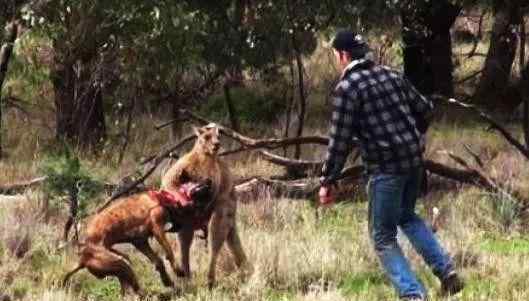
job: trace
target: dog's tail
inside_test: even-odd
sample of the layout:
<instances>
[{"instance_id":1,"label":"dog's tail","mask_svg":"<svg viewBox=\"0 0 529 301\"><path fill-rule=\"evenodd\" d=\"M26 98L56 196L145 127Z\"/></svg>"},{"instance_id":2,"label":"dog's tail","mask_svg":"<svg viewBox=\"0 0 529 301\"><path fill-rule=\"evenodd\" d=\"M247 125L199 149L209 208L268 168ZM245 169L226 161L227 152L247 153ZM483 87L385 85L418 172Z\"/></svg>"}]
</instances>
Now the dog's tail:
<instances>
[{"instance_id":1,"label":"dog's tail","mask_svg":"<svg viewBox=\"0 0 529 301\"><path fill-rule=\"evenodd\" d=\"M82 263L73 270L66 274L62 282L62 286L65 287L68 283L69 279L76 273L81 270L85 268L85 267Z\"/></svg>"}]
</instances>

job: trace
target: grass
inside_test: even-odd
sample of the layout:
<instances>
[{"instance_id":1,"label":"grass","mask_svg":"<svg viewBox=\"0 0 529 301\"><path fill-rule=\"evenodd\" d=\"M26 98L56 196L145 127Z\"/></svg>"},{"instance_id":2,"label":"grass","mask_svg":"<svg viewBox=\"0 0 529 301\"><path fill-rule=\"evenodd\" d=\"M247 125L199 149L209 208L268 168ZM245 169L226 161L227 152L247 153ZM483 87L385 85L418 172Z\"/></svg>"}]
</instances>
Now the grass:
<instances>
[{"instance_id":1,"label":"grass","mask_svg":"<svg viewBox=\"0 0 529 301\"><path fill-rule=\"evenodd\" d=\"M366 233L366 202L342 203L317 215L314 208L306 202L286 199L264 199L257 203L241 204L238 221L244 245L253 267L253 273L246 278L236 272L226 251L219 264L219 286L211 291L206 290L206 269L208 256L203 241L193 244L192 255L193 280L188 281L176 280L176 293L163 288L153 267L137 252L131 251L133 265L142 285L151 295L153 301L167 296L173 300L394 300L395 296L392 288L379 268ZM439 235L444 244L454 256L463 253L476 257L478 261L468 264L457 262L468 284L461 296L461 300L526 300L529 296L526 287L529 270L529 243L524 233L514 229L505 230L500 217L496 216L492 201L484 201L482 193L471 188L428 201L440 205L443 222ZM60 218L55 222L45 222L34 215L38 210L25 201L14 204L2 204L0 211L3 222L0 233L4 239L24 225L30 225L33 230L31 248L22 259L13 258L2 241L0 277L11 281L2 281L0 289L19 300L120 300L118 283L114 280L99 280L84 271L76 275L68 289L59 288L58 284L62 276L76 264L77 256L74 249L57 249L61 223ZM432 300L443 300L437 296L439 283L402 236L402 244L420 277L430 290ZM12 217L18 212L26 212L16 222ZM419 212L424 212L427 204L420 204ZM30 197L30 204L37 203L34 195Z\"/></svg>"},{"instance_id":2,"label":"grass","mask_svg":"<svg viewBox=\"0 0 529 301\"><path fill-rule=\"evenodd\" d=\"M254 271L246 278L237 272L226 252L219 263L219 286L211 291L205 289L208 254L202 241L195 242L192 251L193 278L189 281L175 280L176 288L174 292L163 287L155 270L141 255L124 245L123 250L132 255L133 265L142 285L150 294L151 300L395 300L395 293L380 269L367 235L367 206L360 196L351 196L351 201L342 203L318 215L310 203L302 200L272 199L265 197L240 207L238 221L244 246ZM449 185L446 189L432 192L425 201L419 204L418 211L428 218L434 205L440 209L442 222L438 235L452 255L468 284L460 296L460 300L527 300L529 296L526 286L529 280L529 249L527 220L515 213L516 207L510 201L474 188ZM62 288L58 285L65 273L76 265L78 256L73 248L61 248L60 235L67 212L64 207L45 220L38 208L45 197L39 190L27 192L25 197L0 199L0 291L19 300L120 300L117 280L98 280L85 270L77 274L68 288ZM517 187L528 187L529 164L499 137L484 131L482 124L443 118L434 124L429 134L428 157L452 164L442 150L450 150L467 157L461 142L461 137L485 159L487 172ZM0 183L11 183L37 176L44 152L54 145L47 145L51 134L45 129L36 127L26 131L24 126L10 128L7 135L9 158L0 162ZM112 182L135 170L138 160L168 144L166 132L152 133L152 121L140 117L133 133L133 141L122 165L117 165L114 154L107 152L101 160L84 155L82 164L99 178ZM280 174L282 170L250 154L228 158L234 172L239 178L257 174L264 176ZM429 289L432 300L444 300L437 295L439 283L404 237L400 237L403 247L419 276ZM16 233L28 232L32 244L23 258L14 258L6 242L12 241ZM317 159L323 156L324 148L304 149L304 158ZM306 132L312 134L323 134L326 128L321 122L318 127L315 116ZM155 183L160 176L158 172L151 181ZM280 132L275 128L269 129L269 133Z\"/></svg>"}]
</instances>

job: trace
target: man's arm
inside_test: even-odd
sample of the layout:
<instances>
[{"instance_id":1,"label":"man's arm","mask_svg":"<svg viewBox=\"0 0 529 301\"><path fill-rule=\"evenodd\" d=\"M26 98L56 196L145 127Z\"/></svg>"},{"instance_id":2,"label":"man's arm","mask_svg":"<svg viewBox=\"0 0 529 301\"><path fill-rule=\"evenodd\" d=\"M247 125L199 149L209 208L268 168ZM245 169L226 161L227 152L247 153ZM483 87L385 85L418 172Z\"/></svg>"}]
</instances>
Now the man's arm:
<instances>
[{"instance_id":1,"label":"man's arm","mask_svg":"<svg viewBox=\"0 0 529 301\"><path fill-rule=\"evenodd\" d=\"M356 93L353 91L348 91L350 87L348 81L342 81L338 86L335 92L334 99L334 107L332 115L331 126L329 137L330 138L325 161L322 171L322 176L320 179L321 184L325 186L334 183L341 172L351 148L353 133L353 99Z\"/></svg>"},{"instance_id":2,"label":"man's arm","mask_svg":"<svg viewBox=\"0 0 529 301\"><path fill-rule=\"evenodd\" d=\"M406 79L404 79L404 88L406 89L410 107L413 115L416 120L418 130L422 133L426 133L430 123L433 116L433 109L434 107L433 102L424 96Z\"/></svg>"}]
</instances>

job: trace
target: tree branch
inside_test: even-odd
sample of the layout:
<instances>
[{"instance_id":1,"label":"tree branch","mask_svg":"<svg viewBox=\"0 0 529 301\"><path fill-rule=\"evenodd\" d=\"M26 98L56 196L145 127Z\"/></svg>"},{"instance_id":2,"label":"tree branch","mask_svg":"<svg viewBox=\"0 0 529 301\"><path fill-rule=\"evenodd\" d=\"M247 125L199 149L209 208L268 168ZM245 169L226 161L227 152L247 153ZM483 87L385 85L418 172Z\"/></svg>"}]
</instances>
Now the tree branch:
<instances>
[{"instance_id":1,"label":"tree branch","mask_svg":"<svg viewBox=\"0 0 529 301\"><path fill-rule=\"evenodd\" d=\"M496 130L512 145L527 159L529 160L529 149L527 148L520 142L515 138L501 125L490 116L473 105L461 102L453 98L446 99L443 96L437 95L432 96L435 98L444 100L451 104L452 104L471 110L479 115L481 119L485 121L490 124L490 128Z\"/></svg>"},{"instance_id":2,"label":"tree branch","mask_svg":"<svg viewBox=\"0 0 529 301\"><path fill-rule=\"evenodd\" d=\"M328 145L328 138L323 136L311 136L287 138L254 139L239 133L231 129L218 124L216 124L221 133L234 140L237 141L247 148L247 150L262 148L269 149L275 149L290 145L303 144L311 144ZM183 109L180 111L183 116L187 116L190 120L201 125L206 125L212 123L212 122L202 117L187 110Z\"/></svg>"}]
</instances>

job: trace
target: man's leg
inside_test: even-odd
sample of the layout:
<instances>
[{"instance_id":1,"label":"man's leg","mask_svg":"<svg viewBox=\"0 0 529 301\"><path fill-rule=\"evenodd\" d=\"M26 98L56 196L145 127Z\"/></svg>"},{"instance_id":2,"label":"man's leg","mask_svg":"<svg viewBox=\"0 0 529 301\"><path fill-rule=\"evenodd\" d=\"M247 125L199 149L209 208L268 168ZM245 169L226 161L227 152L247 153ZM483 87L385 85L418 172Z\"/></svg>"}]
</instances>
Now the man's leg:
<instances>
[{"instance_id":1,"label":"man's leg","mask_svg":"<svg viewBox=\"0 0 529 301\"><path fill-rule=\"evenodd\" d=\"M400 297L417 296L424 297L426 293L424 288L420 283L411 269L407 260L404 256L397 242L397 225L400 219L401 205L401 196L403 192L407 176L402 176L382 174L371 176L368 185L369 207L369 228L370 236L374 244L375 250L387 275L394 286L397 290Z\"/></svg>"},{"instance_id":2,"label":"man's leg","mask_svg":"<svg viewBox=\"0 0 529 301\"><path fill-rule=\"evenodd\" d=\"M415 206L421 184L422 169L417 169L411 173L409 178L405 186L402 196L403 201L402 206L402 211L399 225L413 246L431 268L434 274L443 282L449 275L454 273L454 268L449 256L439 243L432 231L415 212Z\"/></svg>"}]
</instances>

